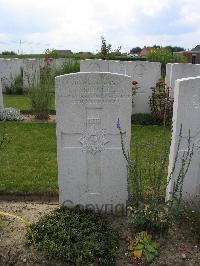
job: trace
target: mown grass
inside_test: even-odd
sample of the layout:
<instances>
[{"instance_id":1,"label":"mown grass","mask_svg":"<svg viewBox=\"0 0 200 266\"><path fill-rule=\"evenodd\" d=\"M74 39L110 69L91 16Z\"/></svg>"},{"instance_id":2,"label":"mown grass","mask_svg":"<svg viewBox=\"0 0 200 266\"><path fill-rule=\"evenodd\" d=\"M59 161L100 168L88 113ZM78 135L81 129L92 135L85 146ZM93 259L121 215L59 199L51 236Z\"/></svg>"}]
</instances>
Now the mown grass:
<instances>
[{"instance_id":1,"label":"mown grass","mask_svg":"<svg viewBox=\"0 0 200 266\"><path fill-rule=\"evenodd\" d=\"M58 187L57 182L56 144L55 123L7 123L6 121L5 126L6 133L11 141L4 149L0 151L0 191L15 192L33 192L56 191ZM4 123L0 123L0 134L2 135L4 128Z\"/></svg>"},{"instance_id":2,"label":"mown grass","mask_svg":"<svg viewBox=\"0 0 200 266\"><path fill-rule=\"evenodd\" d=\"M161 186L163 194L165 193L165 187L167 179L168 169L167 170L168 163L168 159L169 149L171 141L171 132L170 128L165 127L156 125L152 125L150 126L136 126L132 127L131 153L131 159L136 158L136 144L137 146L138 166L138 170L141 174L143 183L145 188L147 189L151 188L155 186L155 177L157 178L159 174L161 167L161 161L165 156L166 160L164 172L164 176L162 178L162 186ZM131 179L129 180L129 185L130 191L133 184ZM155 166L155 171L153 170Z\"/></svg>"},{"instance_id":3,"label":"mown grass","mask_svg":"<svg viewBox=\"0 0 200 266\"><path fill-rule=\"evenodd\" d=\"M30 110L31 108L31 100L29 96L27 95L4 95L3 97L4 103L4 107L12 107L21 110ZM55 110L55 98L56 97L52 96L53 97L52 102L51 109L54 110Z\"/></svg>"},{"instance_id":4,"label":"mown grass","mask_svg":"<svg viewBox=\"0 0 200 266\"><path fill-rule=\"evenodd\" d=\"M56 146L55 123L36 123L8 122L4 123L0 122L0 135L2 135L5 126L6 132L10 139L10 143L6 146L4 150L0 151L0 192L50 192L57 191L58 187L57 180ZM141 147L140 154L140 159L139 159L142 169L146 169L147 166L150 159L147 147L147 143L154 143L154 148L152 148L151 159L154 158L158 162L165 146L169 147L170 141L170 130L160 126L132 126L132 136L136 134L138 139L138 142ZM132 138L131 145L131 156L134 156L134 138ZM147 186L149 185L149 179L147 175L144 181ZM167 173L167 167L164 172Z\"/></svg>"}]
</instances>

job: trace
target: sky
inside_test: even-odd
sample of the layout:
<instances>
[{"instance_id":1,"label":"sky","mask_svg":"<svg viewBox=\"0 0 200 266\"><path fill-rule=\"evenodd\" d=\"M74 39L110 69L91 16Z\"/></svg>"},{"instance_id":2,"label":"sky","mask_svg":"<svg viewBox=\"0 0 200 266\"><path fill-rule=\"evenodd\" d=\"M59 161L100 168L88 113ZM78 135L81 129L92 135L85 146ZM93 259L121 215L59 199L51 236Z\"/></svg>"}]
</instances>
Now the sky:
<instances>
[{"instance_id":1,"label":"sky","mask_svg":"<svg viewBox=\"0 0 200 266\"><path fill-rule=\"evenodd\" d=\"M115 0L0 0L0 52L7 50L11 50L20 53L42 53L47 49L69 49L73 52L85 51L96 52L100 50L102 35L112 46L113 50L122 45L122 52L129 52L131 48L138 46L150 46L155 44L163 46L170 45L183 47L187 49L191 49L200 43L200 0L125 0L121 1Z\"/></svg>"}]
</instances>

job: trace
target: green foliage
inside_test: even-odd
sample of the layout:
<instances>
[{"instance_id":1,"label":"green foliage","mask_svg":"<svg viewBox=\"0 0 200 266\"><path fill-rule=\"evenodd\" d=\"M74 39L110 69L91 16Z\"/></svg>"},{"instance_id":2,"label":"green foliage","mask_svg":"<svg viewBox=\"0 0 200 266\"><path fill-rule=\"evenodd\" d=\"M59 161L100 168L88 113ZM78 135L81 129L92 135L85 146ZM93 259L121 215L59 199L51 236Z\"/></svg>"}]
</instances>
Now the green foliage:
<instances>
[{"instance_id":1,"label":"green foliage","mask_svg":"<svg viewBox=\"0 0 200 266\"><path fill-rule=\"evenodd\" d=\"M34 114L36 119L44 120L48 120L51 106L52 102L52 95L49 90L48 83L47 85L39 86L31 89L29 94L30 96L32 108Z\"/></svg>"},{"instance_id":2,"label":"green foliage","mask_svg":"<svg viewBox=\"0 0 200 266\"><path fill-rule=\"evenodd\" d=\"M21 72L21 75L18 76L11 85L12 86L8 88L7 86L6 88L6 92L7 94L11 94L22 95L23 93L23 77Z\"/></svg>"},{"instance_id":3,"label":"green foliage","mask_svg":"<svg viewBox=\"0 0 200 266\"><path fill-rule=\"evenodd\" d=\"M152 241L152 236L146 232L145 231L141 231L143 232L138 233L134 238L130 240L128 248L129 252L128 254L131 259L140 259L146 262L151 263L158 255L159 243L155 242Z\"/></svg>"},{"instance_id":4,"label":"green foliage","mask_svg":"<svg viewBox=\"0 0 200 266\"><path fill-rule=\"evenodd\" d=\"M30 193L35 193L33 194L48 192L53 192L57 193L58 189L56 150L56 129L55 123L47 123L37 122L33 123L5 122L0 122L0 136L6 135L9 136L9 140L12 139L12 145L4 145L4 150L0 152L0 193Z\"/></svg>"},{"instance_id":5,"label":"green foliage","mask_svg":"<svg viewBox=\"0 0 200 266\"><path fill-rule=\"evenodd\" d=\"M152 92L152 96L150 98L150 102L151 114L154 120L161 124L165 125L163 126L169 125L167 126L171 125L173 113L173 98L170 97L170 93L169 92L170 88L166 85L164 81L160 80L160 81L156 83L156 86L151 88Z\"/></svg>"},{"instance_id":6,"label":"green foliage","mask_svg":"<svg viewBox=\"0 0 200 266\"><path fill-rule=\"evenodd\" d=\"M167 63L183 63L187 62L186 58L183 56L178 54L174 54L167 49L165 48L153 48L148 52L147 57L148 61L159 62L166 64Z\"/></svg>"},{"instance_id":7,"label":"green foliage","mask_svg":"<svg viewBox=\"0 0 200 266\"><path fill-rule=\"evenodd\" d=\"M111 44L107 44L105 39L102 35L101 40L102 45L101 43L100 55L102 59L106 59L109 58L110 52L111 54L111 49L112 45Z\"/></svg>"},{"instance_id":8,"label":"green foliage","mask_svg":"<svg viewBox=\"0 0 200 266\"><path fill-rule=\"evenodd\" d=\"M45 57L58 58L59 57L59 53L54 49L46 49L45 52Z\"/></svg>"},{"instance_id":9,"label":"green foliage","mask_svg":"<svg viewBox=\"0 0 200 266\"><path fill-rule=\"evenodd\" d=\"M135 47L131 49L130 52L132 54L140 53L142 50L143 49L139 47Z\"/></svg>"},{"instance_id":10,"label":"green foliage","mask_svg":"<svg viewBox=\"0 0 200 266\"><path fill-rule=\"evenodd\" d=\"M75 60L71 61L73 60L69 60L68 62L64 63L62 67L59 69L54 71L53 73L53 77L55 77L61 75L72 73L80 72L80 62L79 62Z\"/></svg>"},{"instance_id":11,"label":"green foliage","mask_svg":"<svg viewBox=\"0 0 200 266\"><path fill-rule=\"evenodd\" d=\"M2 55L18 55L13 51L4 51L3 50Z\"/></svg>"},{"instance_id":12,"label":"green foliage","mask_svg":"<svg viewBox=\"0 0 200 266\"><path fill-rule=\"evenodd\" d=\"M109 227L105 217L90 210L82 210L78 208L73 209L71 208L61 208L63 209L58 209L45 216L35 224L31 226L34 235L35 241L39 249L43 250L47 256L47 257L52 258L60 259L65 261L66 265L90 265L95 262L99 265L115 265L115 259L118 248L119 237L117 232L114 231Z\"/></svg>"},{"instance_id":13,"label":"green foliage","mask_svg":"<svg viewBox=\"0 0 200 266\"><path fill-rule=\"evenodd\" d=\"M160 121L156 120L155 119L151 114L147 114L140 113L136 114L133 114L131 118L131 123L135 125L158 125L163 124Z\"/></svg>"},{"instance_id":14,"label":"green foliage","mask_svg":"<svg viewBox=\"0 0 200 266\"><path fill-rule=\"evenodd\" d=\"M148 61L156 62L160 62L161 64L161 70L162 78L164 78L166 73L166 71L165 67L167 63L185 63L187 62L187 58L182 55L177 54L173 54L172 52L165 48L152 48L148 53L146 57Z\"/></svg>"},{"instance_id":15,"label":"green foliage","mask_svg":"<svg viewBox=\"0 0 200 266\"><path fill-rule=\"evenodd\" d=\"M176 164L179 158L179 150L182 138L182 127L180 131L180 136L175 159L172 171L169 176L168 181L166 181L166 175L165 170L167 167L168 150L166 146L160 156L159 161L155 160L154 153L154 144L150 142L147 146L147 152L149 160L146 164L145 169L141 169L142 163L143 153L141 157L141 149L137 140L137 136L134 136L134 155L131 159L129 154L126 153L123 138L123 134L118 120L118 128L120 132L121 138L122 151L128 165L129 185L131 194L129 212L129 219L134 228L140 231L143 230L147 230L159 234L163 234L168 230L172 223L173 214L179 209L182 197L182 189L184 180L190 165L193 153L193 147L191 147L190 139L190 133L189 131L188 144L188 150L183 155L181 159L181 166L179 171L175 172L176 168ZM174 188L169 201L162 201L163 197L163 190L165 191L167 185L170 181L174 173L176 173L176 177L174 183ZM148 186L145 186L144 180L149 180Z\"/></svg>"}]
</instances>

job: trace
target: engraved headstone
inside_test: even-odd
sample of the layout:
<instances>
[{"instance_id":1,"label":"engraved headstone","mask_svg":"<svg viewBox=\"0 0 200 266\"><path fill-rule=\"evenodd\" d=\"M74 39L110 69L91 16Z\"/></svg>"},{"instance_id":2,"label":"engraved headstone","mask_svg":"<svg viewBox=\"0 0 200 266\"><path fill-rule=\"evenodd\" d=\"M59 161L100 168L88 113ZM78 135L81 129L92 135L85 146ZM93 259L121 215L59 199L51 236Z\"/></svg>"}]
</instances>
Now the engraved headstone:
<instances>
[{"instance_id":1,"label":"engraved headstone","mask_svg":"<svg viewBox=\"0 0 200 266\"><path fill-rule=\"evenodd\" d=\"M38 60L34 59L25 59L23 65L23 89L26 90L31 89L29 88L35 87L39 84L40 80L40 65Z\"/></svg>"},{"instance_id":2,"label":"engraved headstone","mask_svg":"<svg viewBox=\"0 0 200 266\"><path fill-rule=\"evenodd\" d=\"M0 73L2 84L2 88L3 92L7 92L5 91L9 89L12 89L12 85L13 85L16 78L21 74L22 61L21 59L17 59L13 58L15 59L0 59Z\"/></svg>"},{"instance_id":3,"label":"engraved headstone","mask_svg":"<svg viewBox=\"0 0 200 266\"><path fill-rule=\"evenodd\" d=\"M157 62L139 61L124 61L102 60L95 60L91 59L89 60L85 60L81 61L80 68L80 72L93 72L97 71L102 72L108 72L128 75L131 76L132 80L136 80L138 83L138 88L137 93L134 97L134 103L132 113L150 113L149 100L150 95L151 96L152 92L150 88L155 86L156 82L161 78L161 64Z\"/></svg>"},{"instance_id":4,"label":"engraved headstone","mask_svg":"<svg viewBox=\"0 0 200 266\"><path fill-rule=\"evenodd\" d=\"M124 61L116 61L110 60L109 63L109 72L114 73L122 74L126 75L126 62Z\"/></svg>"},{"instance_id":5,"label":"engraved headstone","mask_svg":"<svg viewBox=\"0 0 200 266\"><path fill-rule=\"evenodd\" d=\"M172 97L174 96L175 82L178 79L200 76L200 64L182 63L175 63L173 64L167 64L166 71L166 76L165 80L168 86L170 86L171 90L170 89L170 94Z\"/></svg>"},{"instance_id":6,"label":"engraved headstone","mask_svg":"<svg viewBox=\"0 0 200 266\"><path fill-rule=\"evenodd\" d=\"M192 197L200 193L200 77L192 77L190 78L180 79L175 82L174 100L173 123L172 141L170 150L169 165L169 176L172 171L177 152L179 150L178 155L178 159L176 165L176 169L168 186L167 191L167 199L170 198L170 194L173 190L174 182L181 167L181 159L186 153L188 149L188 144L189 130L190 128L191 142L190 147L194 146L194 154L192 158L191 164L185 178L183 186L183 197L185 198ZM182 124L182 135L180 149L177 148L180 137L179 137L181 126Z\"/></svg>"},{"instance_id":7,"label":"engraved headstone","mask_svg":"<svg viewBox=\"0 0 200 266\"><path fill-rule=\"evenodd\" d=\"M87 59L85 60L81 60L80 63L80 72L110 72L109 69L109 62L108 60L94 59Z\"/></svg>"},{"instance_id":8,"label":"engraved headstone","mask_svg":"<svg viewBox=\"0 0 200 266\"><path fill-rule=\"evenodd\" d=\"M116 208L118 204L125 204L128 196L127 187L127 172L126 163L122 153L120 135L116 125L119 118L123 133L126 149L129 150L131 131L131 81L130 77L123 75L107 73L75 73L56 77L56 103L57 125L57 141L58 163L59 187L59 197L60 203L65 205L78 204L83 204L86 208L89 204L95 209L100 209L104 211L107 209Z\"/></svg>"},{"instance_id":9,"label":"engraved headstone","mask_svg":"<svg viewBox=\"0 0 200 266\"><path fill-rule=\"evenodd\" d=\"M3 103L3 97L2 88L1 75L0 78L0 113L3 108L4 108Z\"/></svg>"},{"instance_id":10,"label":"engraved headstone","mask_svg":"<svg viewBox=\"0 0 200 266\"><path fill-rule=\"evenodd\" d=\"M130 62L126 62L126 74L132 77L132 80L134 80L138 82L138 89L136 94L134 97L133 113L150 113L149 98L152 94L151 87L155 86L158 80L160 79L161 75L161 64L157 62L139 61L132 61L134 62L128 61Z\"/></svg>"}]
</instances>

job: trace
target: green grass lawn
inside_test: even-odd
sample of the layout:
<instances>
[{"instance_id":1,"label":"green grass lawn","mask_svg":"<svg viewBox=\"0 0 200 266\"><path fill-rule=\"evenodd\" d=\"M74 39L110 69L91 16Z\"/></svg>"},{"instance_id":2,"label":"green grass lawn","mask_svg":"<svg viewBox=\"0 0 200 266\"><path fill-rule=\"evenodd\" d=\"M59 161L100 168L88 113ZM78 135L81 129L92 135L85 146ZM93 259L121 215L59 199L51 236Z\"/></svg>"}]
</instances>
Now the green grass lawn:
<instances>
[{"instance_id":1,"label":"green grass lawn","mask_svg":"<svg viewBox=\"0 0 200 266\"><path fill-rule=\"evenodd\" d=\"M57 191L58 187L57 182L56 142L55 123L35 123L7 122L5 123L0 123L0 135L2 135L5 126L6 132L10 139L10 143L0 152L0 191L7 192L36 192ZM151 148L151 159L154 158L159 162L159 158L163 151L165 146L169 147L170 141L170 130L159 126L134 126L132 129L132 135L137 135L139 145L141 146L140 157L140 163L142 168L145 169L150 159L147 147L150 143L154 143L154 148ZM134 156L134 138L132 137L131 146L131 155ZM145 180L148 186L148 175Z\"/></svg>"},{"instance_id":2,"label":"green grass lawn","mask_svg":"<svg viewBox=\"0 0 200 266\"><path fill-rule=\"evenodd\" d=\"M21 110L30 110L31 108L31 104L30 97L26 95L4 95L3 98L4 102L4 106L7 107L12 107ZM55 110L55 99L53 96L51 109Z\"/></svg>"},{"instance_id":3,"label":"green grass lawn","mask_svg":"<svg viewBox=\"0 0 200 266\"><path fill-rule=\"evenodd\" d=\"M56 151L56 146L55 123L23 123L7 122L5 125L6 132L10 139L10 143L0 152L0 191L15 192L34 192L53 191L57 191L57 174ZM0 123L0 134L2 135L4 128L4 123Z\"/></svg>"}]
</instances>

